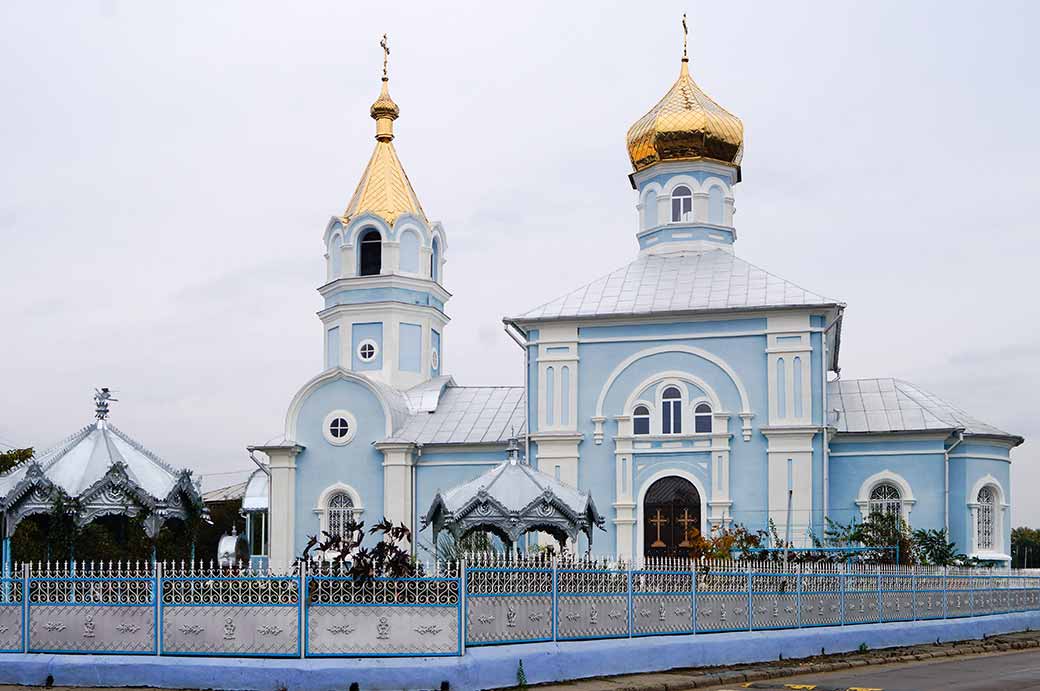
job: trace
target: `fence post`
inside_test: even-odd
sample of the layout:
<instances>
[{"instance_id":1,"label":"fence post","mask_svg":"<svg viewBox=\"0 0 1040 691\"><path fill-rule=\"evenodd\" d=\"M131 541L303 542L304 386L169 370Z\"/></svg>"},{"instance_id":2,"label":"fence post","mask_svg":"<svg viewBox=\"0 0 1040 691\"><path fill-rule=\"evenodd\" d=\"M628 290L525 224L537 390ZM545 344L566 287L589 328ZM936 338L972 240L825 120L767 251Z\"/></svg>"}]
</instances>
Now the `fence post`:
<instances>
[{"instance_id":1,"label":"fence post","mask_svg":"<svg viewBox=\"0 0 1040 691\"><path fill-rule=\"evenodd\" d=\"M29 600L30 572L31 570L29 562L23 564L22 608L22 642L23 652L28 652L29 648L28 636L29 628Z\"/></svg>"},{"instance_id":2,"label":"fence post","mask_svg":"<svg viewBox=\"0 0 1040 691\"><path fill-rule=\"evenodd\" d=\"M749 631L753 630L753 607L752 584L752 574L750 565L746 566L747 596L747 625Z\"/></svg>"},{"instance_id":3,"label":"fence post","mask_svg":"<svg viewBox=\"0 0 1040 691\"><path fill-rule=\"evenodd\" d=\"M882 578L881 565L878 563L877 570L877 602L878 622L880 623L885 621L883 609L883 599Z\"/></svg>"},{"instance_id":4,"label":"fence post","mask_svg":"<svg viewBox=\"0 0 1040 691\"><path fill-rule=\"evenodd\" d=\"M297 614L298 618L298 634L299 657L303 659L306 655L308 642L307 610L308 604L307 559L301 559L298 563L298 610ZM270 575L270 561L268 567L268 575Z\"/></svg>"},{"instance_id":5,"label":"fence post","mask_svg":"<svg viewBox=\"0 0 1040 691\"><path fill-rule=\"evenodd\" d=\"M468 579L467 566L465 556L459 559L459 588L460 592L459 596L460 600L459 613L459 643L460 655L465 655L467 635L468 607Z\"/></svg>"},{"instance_id":6,"label":"fence post","mask_svg":"<svg viewBox=\"0 0 1040 691\"><path fill-rule=\"evenodd\" d=\"M551 564L551 575L552 579L551 588L551 603L552 625L552 638L555 643L557 640L558 606L558 559L554 554Z\"/></svg>"},{"instance_id":7,"label":"fence post","mask_svg":"<svg viewBox=\"0 0 1040 691\"><path fill-rule=\"evenodd\" d=\"M691 562L690 570L691 570L691 614L692 620L691 625L691 629L696 635L697 631L697 571L696 562Z\"/></svg>"},{"instance_id":8,"label":"fence post","mask_svg":"<svg viewBox=\"0 0 1040 691\"><path fill-rule=\"evenodd\" d=\"M842 562L841 567L841 571L839 575L840 589L840 619L842 627L846 625L846 602L847 580L847 564Z\"/></svg>"},{"instance_id":9,"label":"fence post","mask_svg":"<svg viewBox=\"0 0 1040 691\"><path fill-rule=\"evenodd\" d=\"M802 582L803 565L800 563L796 565L797 569L796 582L796 601L797 623L797 627L801 628L803 624L802 606L803 598L803 580Z\"/></svg>"},{"instance_id":10,"label":"fence post","mask_svg":"<svg viewBox=\"0 0 1040 691\"><path fill-rule=\"evenodd\" d=\"M155 653L158 657L162 655L162 610L161 599L162 591L161 574L162 566L161 562L153 561L153 598L155 629Z\"/></svg>"},{"instance_id":11,"label":"fence post","mask_svg":"<svg viewBox=\"0 0 1040 691\"><path fill-rule=\"evenodd\" d=\"M627 585L627 604L628 636L630 639L633 635L634 622L633 607L633 581L632 564L626 565Z\"/></svg>"}]
</instances>

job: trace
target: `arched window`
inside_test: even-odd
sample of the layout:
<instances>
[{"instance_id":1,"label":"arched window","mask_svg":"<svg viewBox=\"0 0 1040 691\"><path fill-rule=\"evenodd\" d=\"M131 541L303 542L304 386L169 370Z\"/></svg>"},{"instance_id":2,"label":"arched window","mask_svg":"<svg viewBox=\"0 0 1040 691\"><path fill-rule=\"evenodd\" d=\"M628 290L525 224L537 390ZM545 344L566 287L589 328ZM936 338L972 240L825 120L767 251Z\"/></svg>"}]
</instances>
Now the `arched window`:
<instances>
[{"instance_id":1,"label":"arched window","mask_svg":"<svg viewBox=\"0 0 1040 691\"><path fill-rule=\"evenodd\" d=\"M901 515L902 511L902 498L899 489L892 484L887 482L879 484L872 489L869 499L869 514L890 514Z\"/></svg>"},{"instance_id":2,"label":"arched window","mask_svg":"<svg viewBox=\"0 0 1040 691\"><path fill-rule=\"evenodd\" d=\"M327 532L331 535L337 535L342 536L346 531L348 524L353 517L354 509L354 505L352 500L349 495L344 492L338 492L329 499L327 507Z\"/></svg>"},{"instance_id":3,"label":"arched window","mask_svg":"<svg viewBox=\"0 0 1040 691\"><path fill-rule=\"evenodd\" d=\"M636 435L648 435L650 432L650 412L647 406L639 405L633 409L633 433Z\"/></svg>"},{"instance_id":4,"label":"arched window","mask_svg":"<svg viewBox=\"0 0 1040 691\"><path fill-rule=\"evenodd\" d=\"M419 258L420 242L418 234L411 230L406 230L400 235L399 262L400 271L407 273L418 274L420 269L420 262Z\"/></svg>"},{"instance_id":5,"label":"arched window","mask_svg":"<svg viewBox=\"0 0 1040 691\"><path fill-rule=\"evenodd\" d=\"M712 432L712 410L710 405L706 403L701 403L696 406L694 413L694 431L698 433L708 433Z\"/></svg>"},{"instance_id":6,"label":"arched window","mask_svg":"<svg viewBox=\"0 0 1040 691\"><path fill-rule=\"evenodd\" d=\"M341 236L335 233L330 242L328 252L329 252L331 268L331 278L334 279L340 277L342 270L341 265L342 261Z\"/></svg>"},{"instance_id":7,"label":"arched window","mask_svg":"<svg viewBox=\"0 0 1040 691\"><path fill-rule=\"evenodd\" d=\"M664 390L662 397L662 434L682 434L682 409L681 394L678 388L671 386Z\"/></svg>"},{"instance_id":8,"label":"arched window","mask_svg":"<svg viewBox=\"0 0 1040 691\"><path fill-rule=\"evenodd\" d=\"M672 191L672 223L684 221L692 220L692 193L689 187L683 185L679 185Z\"/></svg>"},{"instance_id":9,"label":"arched window","mask_svg":"<svg viewBox=\"0 0 1040 691\"><path fill-rule=\"evenodd\" d=\"M991 486L985 486L979 492L977 498L978 507L977 512L977 550L988 551L995 549L996 541L995 512L996 496Z\"/></svg>"},{"instance_id":10,"label":"arched window","mask_svg":"<svg viewBox=\"0 0 1040 691\"><path fill-rule=\"evenodd\" d=\"M439 239L435 237L432 242L430 261L430 276L432 280L439 281L440 253L440 244Z\"/></svg>"},{"instance_id":11,"label":"arched window","mask_svg":"<svg viewBox=\"0 0 1040 691\"><path fill-rule=\"evenodd\" d=\"M360 243L360 257L359 276L379 275L381 272L381 251L382 239L378 231L374 230L369 230L363 236Z\"/></svg>"},{"instance_id":12,"label":"arched window","mask_svg":"<svg viewBox=\"0 0 1040 691\"><path fill-rule=\"evenodd\" d=\"M722 225L724 221L723 217L724 201L724 191L720 186L716 185L709 190L709 222L718 225Z\"/></svg>"}]
</instances>

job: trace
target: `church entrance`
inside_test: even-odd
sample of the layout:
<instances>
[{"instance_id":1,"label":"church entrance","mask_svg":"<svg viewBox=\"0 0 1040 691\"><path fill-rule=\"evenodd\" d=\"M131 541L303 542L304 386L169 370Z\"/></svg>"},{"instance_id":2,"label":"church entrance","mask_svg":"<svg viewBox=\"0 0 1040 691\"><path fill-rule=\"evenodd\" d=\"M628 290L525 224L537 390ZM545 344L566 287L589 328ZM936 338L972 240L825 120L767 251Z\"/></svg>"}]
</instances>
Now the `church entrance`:
<instances>
[{"instance_id":1,"label":"church entrance","mask_svg":"<svg viewBox=\"0 0 1040 691\"><path fill-rule=\"evenodd\" d=\"M690 540L701 527L701 499L695 486L689 481L677 476L669 476L654 482L647 491L643 501L644 557L688 557L691 545Z\"/></svg>"}]
</instances>

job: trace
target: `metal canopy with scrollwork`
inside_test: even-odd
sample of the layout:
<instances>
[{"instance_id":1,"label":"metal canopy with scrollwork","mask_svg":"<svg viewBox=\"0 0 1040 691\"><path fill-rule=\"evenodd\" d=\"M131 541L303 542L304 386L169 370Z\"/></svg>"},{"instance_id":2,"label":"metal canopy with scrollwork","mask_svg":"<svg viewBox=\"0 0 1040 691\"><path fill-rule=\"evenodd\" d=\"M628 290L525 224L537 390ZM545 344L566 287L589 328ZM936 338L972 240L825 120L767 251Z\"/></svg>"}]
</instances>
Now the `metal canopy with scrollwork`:
<instances>
[{"instance_id":1,"label":"metal canopy with scrollwork","mask_svg":"<svg viewBox=\"0 0 1040 691\"><path fill-rule=\"evenodd\" d=\"M109 404L115 400L105 387L95 392L95 422L74 433L53 448L0 476L0 510L5 520L4 538L12 536L21 520L30 515L53 512L57 499L76 500L76 522L83 527L101 516L117 514L133 517L145 513L144 531L153 540L169 518L185 519L194 511L204 511L199 487L188 470L178 470L165 463L157 456L108 422Z\"/></svg>"},{"instance_id":2,"label":"metal canopy with scrollwork","mask_svg":"<svg viewBox=\"0 0 1040 691\"><path fill-rule=\"evenodd\" d=\"M510 544L514 543L525 533L535 531L550 533L561 545L568 539L575 540L580 533L585 533L591 546L595 526L602 529L605 520L597 510L590 494L572 487L520 461L517 440L510 438L506 461L479 477L445 492L438 491L423 520L423 527L432 526L435 544L439 531L448 530L457 540L477 530L492 532Z\"/></svg>"}]
</instances>

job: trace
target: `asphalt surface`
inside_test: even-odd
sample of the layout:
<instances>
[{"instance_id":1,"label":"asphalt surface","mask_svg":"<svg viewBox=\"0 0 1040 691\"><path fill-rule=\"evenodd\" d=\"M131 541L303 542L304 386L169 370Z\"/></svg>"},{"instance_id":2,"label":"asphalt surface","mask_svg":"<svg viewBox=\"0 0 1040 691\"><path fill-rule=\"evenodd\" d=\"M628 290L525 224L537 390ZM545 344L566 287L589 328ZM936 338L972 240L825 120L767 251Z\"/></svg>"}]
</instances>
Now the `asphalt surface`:
<instances>
[{"instance_id":1,"label":"asphalt surface","mask_svg":"<svg viewBox=\"0 0 1040 691\"><path fill-rule=\"evenodd\" d=\"M998 691L1040 690L1040 651L1033 649L1025 651L982 655L932 661L863 667L853 670L784 678L769 682L755 682L754 688L792 688L786 685L818 685L823 688L854 689L889 691ZM714 687L719 690L730 689L743 691L747 686L731 685Z\"/></svg>"}]
</instances>

